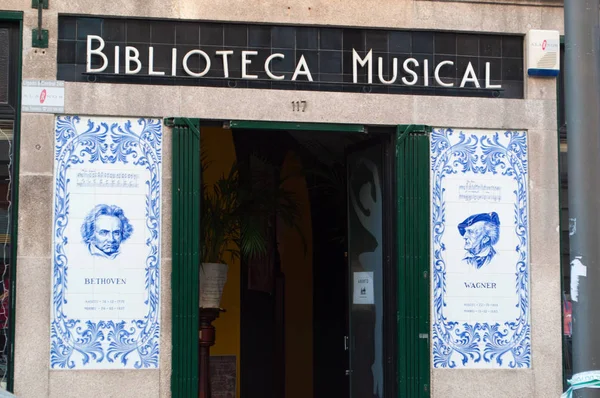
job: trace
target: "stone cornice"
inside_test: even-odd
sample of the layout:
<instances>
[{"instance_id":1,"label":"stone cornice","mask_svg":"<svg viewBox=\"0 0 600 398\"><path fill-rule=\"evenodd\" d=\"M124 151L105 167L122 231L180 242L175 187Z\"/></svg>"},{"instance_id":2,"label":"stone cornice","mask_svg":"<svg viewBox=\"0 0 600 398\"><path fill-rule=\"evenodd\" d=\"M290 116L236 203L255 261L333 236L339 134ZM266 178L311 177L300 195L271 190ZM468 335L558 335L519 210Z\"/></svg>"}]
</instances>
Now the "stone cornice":
<instances>
[{"instance_id":1,"label":"stone cornice","mask_svg":"<svg viewBox=\"0 0 600 398\"><path fill-rule=\"evenodd\" d=\"M484 4L507 5L527 6L550 7L564 7L564 0L414 0L417 1L442 2L465 3Z\"/></svg>"}]
</instances>

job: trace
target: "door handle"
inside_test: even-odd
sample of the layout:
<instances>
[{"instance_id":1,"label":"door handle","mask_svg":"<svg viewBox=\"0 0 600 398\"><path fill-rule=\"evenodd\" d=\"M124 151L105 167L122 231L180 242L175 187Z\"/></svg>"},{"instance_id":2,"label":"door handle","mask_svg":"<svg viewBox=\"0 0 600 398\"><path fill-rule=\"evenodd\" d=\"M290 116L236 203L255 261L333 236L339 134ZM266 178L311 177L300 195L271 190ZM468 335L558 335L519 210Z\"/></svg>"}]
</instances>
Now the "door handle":
<instances>
[{"instance_id":1,"label":"door handle","mask_svg":"<svg viewBox=\"0 0 600 398\"><path fill-rule=\"evenodd\" d=\"M348 341L349 337L348 336L344 336L344 351L348 351L349 347L348 346Z\"/></svg>"}]
</instances>

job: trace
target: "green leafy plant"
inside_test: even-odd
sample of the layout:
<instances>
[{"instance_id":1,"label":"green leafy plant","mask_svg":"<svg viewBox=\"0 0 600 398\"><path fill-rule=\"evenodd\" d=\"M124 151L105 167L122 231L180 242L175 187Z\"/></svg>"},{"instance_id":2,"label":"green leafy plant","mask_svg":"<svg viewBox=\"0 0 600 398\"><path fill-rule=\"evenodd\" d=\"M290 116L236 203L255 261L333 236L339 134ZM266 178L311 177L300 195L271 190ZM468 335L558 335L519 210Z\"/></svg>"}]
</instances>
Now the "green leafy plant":
<instances>
[{"instance_id":1,"label":"green leafy plant","mask_svg":"<svg viewBox=\"0 0 600 398\"><path fill-rule=\"evenodd\" d=\"M236 258L253 258L266 254L268 247L268 226L278 218L288 226L294 228L302 235L298 226L298 221L301 217L299 205L293 192L284 189L283 184L291 175L279 179L280 171L264 160L252 155L252 167L247 162L234 162L229 172L221 175L214 183L209 185L203 182L201 203L202 263L227 263L226 257L232 260ZM205 154L202 155L202 172L211 166Z\"/></svg>"}]
</instances>

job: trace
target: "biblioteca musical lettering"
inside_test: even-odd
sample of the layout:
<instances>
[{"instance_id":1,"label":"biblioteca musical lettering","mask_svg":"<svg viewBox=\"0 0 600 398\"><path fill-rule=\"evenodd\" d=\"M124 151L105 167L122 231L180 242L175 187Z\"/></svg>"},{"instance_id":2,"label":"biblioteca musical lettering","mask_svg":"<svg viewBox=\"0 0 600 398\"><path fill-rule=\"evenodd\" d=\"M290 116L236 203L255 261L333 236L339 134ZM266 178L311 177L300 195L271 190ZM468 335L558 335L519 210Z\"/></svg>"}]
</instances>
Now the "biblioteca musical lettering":
<instances>
[{"instance_id":1,"label":"biblioteca musical lettering","mask_svg":"<svg viewBox=\"0 0 600 398\"><path fill-rule=\"evenodd\" d=\"M365 84L358 81L359 72L367 71L366 84L402 84L409 86L435 86L450 88L455 87L455 83L441 77L442 69L454 67L454 61L444 60L432 65L425 59L408 58L403 61L401 67L405 76L399 78L398 74L400 65L398 58L392 58L390 75L384 74L384 67L389 61L384 57L374 57L372 49L362 56L352 48L352 69L353 83ZM149 46L147 64L148 75L158 77L179 77L182 69L187 76L197 78L205 77L213 65L213 58L220 60L219 71L222 67L222 78L230 78L230 62L235 50L217 50L211 53L198 48L183 53L173 46L171 53L171 66L169 71L155 69L154 47ZM295 65L294 72L291 78L273 70L273 62L286 59L284 53L272 53L266 59L263 66L265 74L272 80L284 80L313 82L313 75L304 55L300 55ZM104 73L111 63L105 50L105 40L96 35L87 35L86 73ZM124 57L124 75L139 75L146 60L140 58L140 51L134 46L115 46L112 61L114 74L121 74L121 56ZM250 73L248 69L259 52L255 50L241 50L241 79L258 79L258 75ZM471 62L469 62L461 78L460 89L471 83L468 87L483 88ZM501 84L491 84L492 67L491 62L486 62L483 89L502 89ZM200 57L200 67L193 71L189 64L191 57ZM92 63L93 56L96 63Z\"/></svg>"}]
</instances>

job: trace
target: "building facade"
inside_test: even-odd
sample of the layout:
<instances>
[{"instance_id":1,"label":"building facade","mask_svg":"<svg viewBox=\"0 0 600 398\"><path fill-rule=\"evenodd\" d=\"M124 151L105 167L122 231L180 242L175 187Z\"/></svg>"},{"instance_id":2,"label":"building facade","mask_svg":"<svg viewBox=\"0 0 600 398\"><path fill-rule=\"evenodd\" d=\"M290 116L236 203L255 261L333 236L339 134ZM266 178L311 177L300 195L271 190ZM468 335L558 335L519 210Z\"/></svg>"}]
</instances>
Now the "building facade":
<instances>
[{"instance_id":1,"label":"building facade","mask_svg":"<svg viewBox=\"0 0 600 398\"><path fill-rule=\"evenodd\" d=\"M0 5L0 32L7 30L6 112L8 169L12 174L10 244L12 301L7 347L6 381L19 397L66 397L71 396L184 397L197 395L202 354L198 354L198 301L224 289L217 305L225 309L214 322L217 343L211 347L213 396L264 397L557 397L563 389L563 336L559 201L559 155L557 78L530 74L531 31L563 31L563 9L560 1L527 0L447 1L418 0L384 1L372 6L356 0L343 3L305 0L295 3L245 1L53 2L40 10L20 0L9 0ZM210 276L200 243L203 216L199 185L218 181L235 160L250 159L256 152L272 160L280 174L305 167L315 158L331 172L339 164L345 188L337 203L331 193L314 194L315 177L299 177L286 185L299 198L304 246L292 230L275 222L266 227L276 243L260 261L230 260L227 280L198 288L197 275ZM336 247L323 231L337 221L344 239ZM37 93L35 87L48 88L38 107L31 107L25 93ZM210 157L212 169L202 170L203 153ZM337 154L315 149L314 140ZM49 37L37 37L39 22Z\"/></svg>"}]
</instances>

